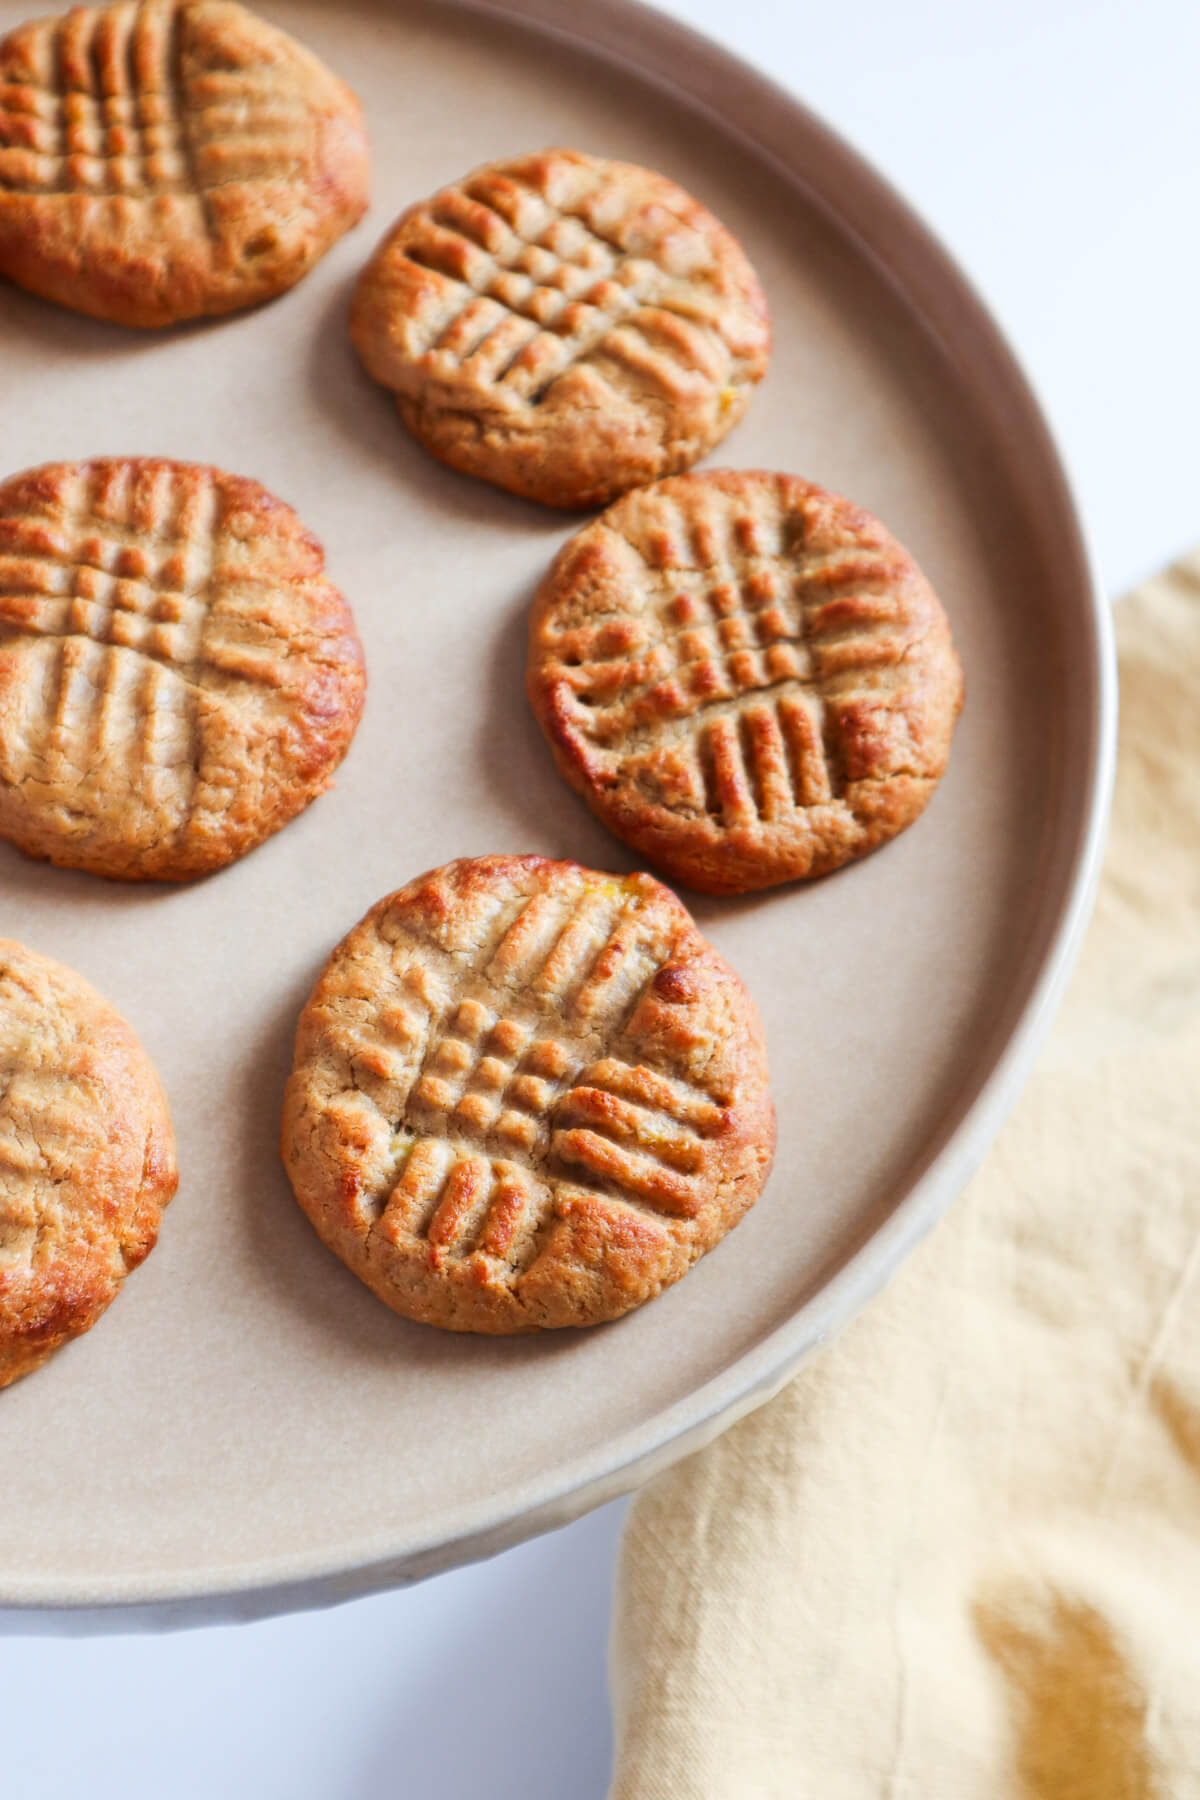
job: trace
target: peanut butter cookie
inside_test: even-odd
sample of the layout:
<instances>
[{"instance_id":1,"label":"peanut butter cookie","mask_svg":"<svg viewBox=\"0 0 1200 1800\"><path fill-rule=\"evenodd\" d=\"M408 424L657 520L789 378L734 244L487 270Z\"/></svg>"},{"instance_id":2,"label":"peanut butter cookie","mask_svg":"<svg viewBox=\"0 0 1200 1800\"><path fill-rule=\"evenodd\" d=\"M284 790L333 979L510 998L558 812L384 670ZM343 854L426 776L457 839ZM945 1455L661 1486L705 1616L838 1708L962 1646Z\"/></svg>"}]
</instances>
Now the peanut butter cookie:
<instances>
[{"instance_id":1,"label":"peanut butter cookie","mask_svg":"<svg viewBox=\"0 0 1200 1800\"><path fill-rule=\"evenodd\" d=\"M284 1112L282 1154L298 1199L325 1243L396 1312L449 1329L500 1334L610 1320L660 1293L733 1227L756 1199L768 1174L776 1137L761 1027L748 994L675 897L648 875L617 879L536 856L496 856L454 863L418 879L379 903L333 953L302 1014Z\"/></svg>"},{"instance_id":2,"label":"peanut butter cookie","mask_svg":"<svg viewBox=\"0 0 1200 1800\"><path fill-rule=\"evenodd\" d=\"M765 301L753 271L736 240L702 205L673 183L646 169L566 149L486 166L407 212L386 237L359 282L352 313L352 338L370 375L395 392L402 420L427 449L452 466L537 501L567 509L602 505L628 489L692 465L738 423L767 364L769 333Z\"/></svg>"},{"instance_id":3,"label":"peanut butter cookie","mask_svg":"<svg viewBox=\"0 0 1200 1800\"><path fill-rule=\"evenodd\" d=\"M356 729L366 691L362 654L347 603L324 576L322 549L289 508L254 482L203 466L152 459L120 459L46 466L0 485L0 834L32 857L126 879L184 880L216 870L264 841L328 787Z\"/></svg>"},{"instance_id":4,"label":"peanut butter cookie","mask_svg":"<svg viewBox=\"0 0 1200 1800\"><path fill-rule=\"evenodd\" d=\"M912 558L874 517L796 476L723 470L678 477L629 495L571 539L556 559L533 605L528 673L529 695L563 774L609 828L671 879L712 893L734 893L829 872L894 837L922 812L945 768L963 693L962 674L942 607Z\"/></svg>"},{"instance_id":5,"label":"peanut butter cookie","mask_svg":"<svg viewBox=\"0 0 1200 1800\"><path fill-rule=\"evenodd\" d=\"M269 299L295 284L366 210L368 153L360 106L348 88L291 38L230 0L122 0L22 26L0 42L0 272L36 293L96 317L136 327L157 327L203 315L226 313Z\"/></svg>"},{"instance_id":6,"label":"peanut butter cookie","mask_svg":"<svg viewBox=\"0 0 1200 1800\"><path fill-rule=\"evenodd\" d=\"M154 1070L130 1028L79 975L18 944L0 939L0 1388L35 1369L65 1342L89 1330L121 1290L125 1276L148 1255L156 1241L162 1212L177 1190L175 1146L167 1105Z\"/></svg>"}]
</instances>

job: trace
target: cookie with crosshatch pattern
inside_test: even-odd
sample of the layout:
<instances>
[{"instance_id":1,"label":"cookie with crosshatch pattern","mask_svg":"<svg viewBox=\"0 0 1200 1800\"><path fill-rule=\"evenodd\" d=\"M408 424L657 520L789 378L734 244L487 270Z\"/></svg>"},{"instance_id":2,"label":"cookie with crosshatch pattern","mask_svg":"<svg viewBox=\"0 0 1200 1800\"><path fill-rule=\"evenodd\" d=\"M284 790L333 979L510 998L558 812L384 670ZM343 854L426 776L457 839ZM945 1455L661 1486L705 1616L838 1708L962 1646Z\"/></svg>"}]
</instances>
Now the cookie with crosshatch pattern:
<instances>
[{"instance_id":1,"label":"cookie with crosshatch pattern","mask_svg":"<svg viewBox=\"0 0 1200 1800\"><path fill-rule=\"evenodd\" d=\"M0 835L33 857L118 878L182 880L209 873L254 848L330 786L360 718L366 683L361 649L347 603L325 576L322 548L288 507L255 482L204 465L129 458L44 466L0 484Z\"/></svg>"},{"instance_id":2,"label":"cookie with crosshatch pattern","mask_svg":"<svg viewBox=\"0 0 1200 1800\"><path fill-rule=\"evenodd\" d=\"M284 1111L281 1151L298 1200L326 1244L388 1305L409 1317L451 1329L501 1334L609 1320L656 1296L736 1224L761 1191L773 1154L775 1129L760 1022L747 992L674 895L644 873L618 878L532 856L490 856L436 869L381 901L335 950L303 1011Z\"/></svg>"},{"instance_id":3,"label":"cookie with crosshatch pattern","mask_svg":"<svg viewBox=\"0 0 1200 1800\"><path fill-rule=\"evenodd\" d=\"M136 327L157 327L198 316L226 313L273 297L296 283L367 208L368 159L361 109L352 92L300 44L230 0L122 0L21 26L0 42L0 272L36 293L93 316Z\"/></svg>"},{"instance_id":4,"label":"cookie with crosshatch pattern","mask_svg":"<svg viewBox=\"0 0 1200 1800\"><path fill-rule=\"evenodd\" d=\"M404 425L442 461L528 498L566 509L599 506L637 485L691 466L739 421L768 361L767 303L738 241L698 201L662 176L634 165L561 149L482 167L404 214L379 247L359 282L352 310L352 338L370 375L395 393Z\"/></svg>"},{"instance_id":5,"label":"cookie with crosshatch pattern","mask_svg":"<svg viewBox=\"0 0 1200 1800\"><path fill-rule=\"evenodd\" d=\"M46 956L0 938L0 1389L35 1369L67 1341L89 1330L120 1292L125 1278L154 1249L163 1210L178 1187L175 1141L166 1101L153 1066L130 1028L82 977Z\"/></svg>"},{"instance_id":6,"label":"cookie with crosshatch pattern","mask_svg":"<svg viewBox=\"0 0 1200 1800\"><path fill-rule=\"evenodd\" d=\"M849 502L795 476L719 470L673 478L625 497L565 544L533 602L527 688L560 770L607 826L669 878L708 893L735 893L826 873L882 844L917 819L945 769L963 694L962 674L943 609L914 560L877 520Z\"/></svg>"}]
</instances>

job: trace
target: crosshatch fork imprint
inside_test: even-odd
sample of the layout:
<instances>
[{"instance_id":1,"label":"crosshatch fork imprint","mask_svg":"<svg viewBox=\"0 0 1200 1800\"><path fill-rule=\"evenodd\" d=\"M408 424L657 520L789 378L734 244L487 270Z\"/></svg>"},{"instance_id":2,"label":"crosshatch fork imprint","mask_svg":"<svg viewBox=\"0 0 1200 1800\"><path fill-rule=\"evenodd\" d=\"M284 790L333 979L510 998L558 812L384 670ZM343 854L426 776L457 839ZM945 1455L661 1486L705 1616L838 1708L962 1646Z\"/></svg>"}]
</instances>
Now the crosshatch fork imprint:
<instances>
[{"instance_id":1,"label":"crosshatch fork imprint","mask_svg":"<svg viewBox=\"0 0 1200 1800\"><path fill-rule=\"evenodd\" d=\"M538 595L531 623L529 693L562 770L608 825L674 878L711 891L737 891L828 871L876 846L916 818L944 770L962 695L962 676L941 605L909 554L870 515L794 476L726 471L674 478L622 500L565 546Z\"/></svg>"},{"instance_id":2,"label":"crosshatch fork imprint","mask_svg":"<svg viewBox=\"0 0 1200 1800\"><path fill-rule=\"evenodd\" d=\"M290 287L366 208L366 150L360 110L352 93L300 45L238 5L200 0L118 0L23 26L0 42L0 271L47 297L121 323L150 327L251 304Z\"/></svg>"},{"instance_id":3,"label":"crosshatch fork imprint","mask_svg":"<svg viewBox=\"0 0 1200 1800\"><path fill-rule=\"evenodd\" d=\"M20 82L16 66L9 66L4 101L6 156L0 184L6 192L27 194L85 192L141 196L196 192L199 186L186 119L188 104L183 86L181 18L178 8L129 4L105 9L81 8L45 25Z\"/></svg>"},{"instance_id":4,"label":"crosshatch fork imprint","mask_svg":"<svg viewBox=\"0 0 1200 1800\"><path fill-rule=\"evenodd\" d=\"M396 1309L455 1328L506 1331L615 1316L675 1279L743 1213L765 1179L774 1134L760 1029L749 998L673 897L649 877L612 878L540 858L495 858L450 865L382 902L335 952L303 1015L285 1115L284 1156L298 1196L324 1238Z\"/></svg>"},{"instance_id":5,"label":"crosshatch fork imprint","mask_svg":"<svg viewBox=\"0 0 1200 1800\"><path fill-rule=\"evenodd\" d=\"M362 658L345 601L323 577L323 553L290 510L255 484L207 467L147 459L115 459L37 469L0 487L0 832L30 853L101 873L178 879L212 869L249 849L321 791L350 740L363 700Z\"/></svg>"},{"instance_id":6,"label":"crosshatch fork imprint","mask_svg":"<svg viewBox=\"0 0 1200 1800\"><path fill-rule=\"evenodd\" d=\"M359 284L353 311L353 337L369 373L395 392L405 424L444 461L550 505L599 505L632 485L689 465L737 423L766 367L769 339L765 301L749 263L730 233L690 195L651 170L559 149L484 167L408 211L383 241Z\"/></svg>"}]
</instances>

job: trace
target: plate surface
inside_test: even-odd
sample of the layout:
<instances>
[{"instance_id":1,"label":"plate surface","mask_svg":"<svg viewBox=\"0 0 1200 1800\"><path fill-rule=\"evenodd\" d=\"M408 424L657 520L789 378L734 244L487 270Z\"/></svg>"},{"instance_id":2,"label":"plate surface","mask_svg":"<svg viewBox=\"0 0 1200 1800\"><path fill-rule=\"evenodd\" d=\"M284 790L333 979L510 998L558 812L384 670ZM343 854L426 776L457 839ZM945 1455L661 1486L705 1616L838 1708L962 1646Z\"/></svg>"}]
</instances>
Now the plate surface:
<instances>
[{"instance_id":1,"label":"plate surface","mask_svg":"<svg viewBox=\"0 0 1200 1800\"><path fill-rule=\"evenodd\" d=\"M562 10L547 0L509 0L504 8L270 0L261 10L322 53L365 99L375 152L372 212L299 289L257 314L150 338L93 323L0 284L0 385L5 397L4 474L47 460L114 453L174 454L253 475L291 502L318 536L360 622L371 682L366 718L335 791L242 865L187 889L123 887L32 864L0 845L0 930L74 965L129 1017L159 1066L178 1124L183 1180L155 1253L97 1329L0 1399L4 1509L0 1604L73 1606L183 1599L217 1616L336 1598L492 1551L622 1491L763 1398L887 1276L967 1178L1012 1100L1063 987L1090 903L1110 785L1115 701L1107 626L1060 467L1033 400L985 314L942 253L887 187L802 108L709 44L620 0ZM774 364L744 423L711 462L795 470L865 503L914 551L944 599L967 673L968 698L948 777L922 821L892 847L822 883L732 903L689 898L699 921L747 980L766 1020L781 1129L775 1177L747 1221L679 1286L616 1326L512 1342L452 1337L395 1318L322 1248L292 1198L277 1156L277 1122L297 1012L329 948L375 899L421 870L461 854L528 849L621 870L633 864L557 778L522 693L527 606L537 578L574 523L439 468L406 438L388 398L360 373L345 332L350 286L372 245L399 209L479 162L560 142L658 167L700 195L741 237L765 284L775 324ZM20 22L26 0L0 0L0 28Z\"/></svg>"}]
</instances>

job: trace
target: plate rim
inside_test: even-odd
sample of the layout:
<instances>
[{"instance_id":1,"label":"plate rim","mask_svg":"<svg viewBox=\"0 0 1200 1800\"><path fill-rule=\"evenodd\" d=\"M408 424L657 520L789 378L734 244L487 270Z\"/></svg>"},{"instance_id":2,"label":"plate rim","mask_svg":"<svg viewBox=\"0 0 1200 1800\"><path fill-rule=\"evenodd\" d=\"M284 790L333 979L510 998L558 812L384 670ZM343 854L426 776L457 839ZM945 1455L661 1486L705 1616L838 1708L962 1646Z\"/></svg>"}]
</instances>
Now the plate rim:
<instances>
[{"instance_id":1,"label":"plate rim","mask_svg":"<svg viewBox=\"0 0 1200 1800\"><path fill-rule=\"evenodd\" d=\"M719 42L637 0L576 0L567 23L554 0L424 0L432 11L492 18L632 70L713 121L771 164L851 237L935 337L936 315L916 302L922 285L933 291L987 354L993 380L1019 412L1076 562L1080 616L1090 630L1079 688L1087 707L1086 794L1052 932L1019 1014L955 1126L919 1170L887 1218L782 1325L681 1401L568 1464L551 1479L537 1477L449 1514L441 1526L421 1534L382 1531L367 1542L208 1571L194 1578L114 1575L82 1582L40 1575L0 1581L0 1606L13 1614L0 1628L81 1631L142 1630L238 1621L327 1605L416 1580L488 1556L564 1524L642 1484L765 1402L888 1281L966 1185L1015 1102L1064 996L1095 901L1107 830L1116 762L1117 676L1112 617L1061 447L1041 401L1003 331L966 274L911 203L859 152L806 103ZM883 256L868 232L780 154L779 141L789 125L822 150L824 167L890 226L907 267Z\"/></svg>"}]
</instances>

